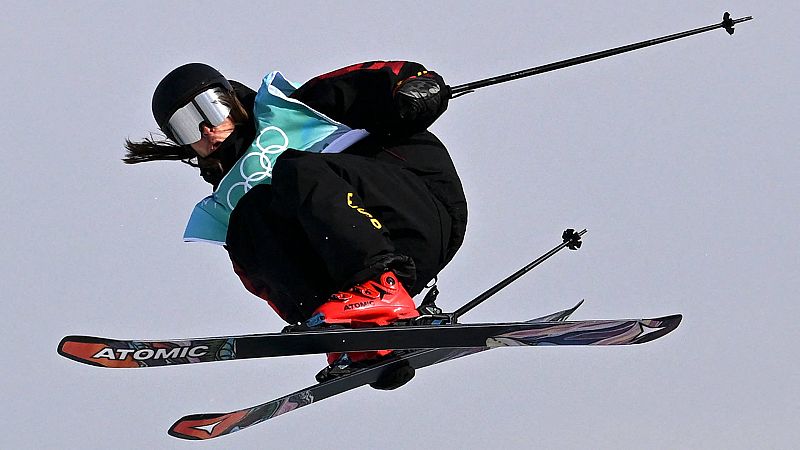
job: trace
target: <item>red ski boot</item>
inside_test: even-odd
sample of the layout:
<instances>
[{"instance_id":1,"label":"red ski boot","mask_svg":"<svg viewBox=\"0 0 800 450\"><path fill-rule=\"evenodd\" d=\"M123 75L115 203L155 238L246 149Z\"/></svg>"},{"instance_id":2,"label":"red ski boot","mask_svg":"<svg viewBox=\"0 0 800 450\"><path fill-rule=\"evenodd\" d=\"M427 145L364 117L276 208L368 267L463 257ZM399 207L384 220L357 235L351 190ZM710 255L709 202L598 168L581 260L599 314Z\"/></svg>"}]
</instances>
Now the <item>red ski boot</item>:
<instances>
[{"instance_id":1,"label":"red ski boot","mask_svg":"<svg viewBox=\"0 0 800 450\"><path fill-rule=\"evenodd\" d=\"M419 316L413 301L394 273L386 272L374 280L371 280L358 284L347 290L333 294L328 301L316 309L311 321L327 325L342 325L354 328L382 326L388 325L398 320L409 319ZM366 366L374 360L392 354L391 350L342 353L328 353L329 365L317 375L317 380L321 382L348 373L356 368Z\"/></svg>"}]
</instances>

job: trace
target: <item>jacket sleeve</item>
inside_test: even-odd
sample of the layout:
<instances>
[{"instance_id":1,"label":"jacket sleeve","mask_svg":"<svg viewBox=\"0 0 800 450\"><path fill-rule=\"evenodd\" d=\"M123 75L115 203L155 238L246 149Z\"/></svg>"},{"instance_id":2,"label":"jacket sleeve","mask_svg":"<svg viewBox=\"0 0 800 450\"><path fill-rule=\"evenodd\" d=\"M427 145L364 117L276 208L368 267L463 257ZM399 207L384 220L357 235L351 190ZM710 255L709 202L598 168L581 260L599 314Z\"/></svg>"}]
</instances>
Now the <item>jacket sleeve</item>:
<instances>
[{"instance_id":1,"label":"jacket sleeve","mask_svg":"<svg viewBox=\"0 0 800 450\"><path fill-rule=\"evenodd\" d=\"M426 129L446 109L447 101L442 102L444 107L425 116L416 117L411 121L401 118L394 101L394 91L404 80L424 74L429 74L441 84L442 95L449 95L443 80L436 73L426 71L425 67L419 63L403 61L372 61L352 65L311 79L294 92L291 96L318 111L353 128L364 128L372 133L383 134L408 134Z\"/></svg>"}]
</instances>

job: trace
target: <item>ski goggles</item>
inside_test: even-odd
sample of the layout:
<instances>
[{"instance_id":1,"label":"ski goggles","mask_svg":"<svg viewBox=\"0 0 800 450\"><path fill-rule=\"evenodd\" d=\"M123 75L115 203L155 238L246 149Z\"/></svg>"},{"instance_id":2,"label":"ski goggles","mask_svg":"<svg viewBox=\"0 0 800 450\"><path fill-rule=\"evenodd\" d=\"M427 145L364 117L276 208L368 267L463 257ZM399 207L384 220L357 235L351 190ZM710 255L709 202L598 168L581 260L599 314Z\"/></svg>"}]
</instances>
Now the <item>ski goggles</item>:
<instances>
[{"instance_id":1,"label":"ski goggles","mask_svg":"<svg viewBox=\"0 0 800 450\"><path fill-rule=\"evenodd\" d=\"M231 108L222 103L221 96L225 91L219 88L213 88L202 92L196 96L186 105L178 109L169 119L167 124L173 140L182 145L188 145L200 141L202 137L200 128L201 124L206 123L212 128L220 125L228 116Z\"/></svg>"}]
</instances>

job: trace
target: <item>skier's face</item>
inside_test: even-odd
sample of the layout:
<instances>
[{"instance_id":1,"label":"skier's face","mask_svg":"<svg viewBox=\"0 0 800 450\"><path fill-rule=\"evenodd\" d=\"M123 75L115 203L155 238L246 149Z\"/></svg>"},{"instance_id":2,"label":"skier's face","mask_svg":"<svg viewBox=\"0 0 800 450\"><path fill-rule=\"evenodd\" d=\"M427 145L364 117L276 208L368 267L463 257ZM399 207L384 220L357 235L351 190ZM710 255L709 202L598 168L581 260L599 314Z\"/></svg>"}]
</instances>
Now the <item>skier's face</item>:
<instances>
[{"instance_id":1,"label":"skier's face","mask_svg":"<svg viewBox=\"0 0 800 450\"><path fill-rule=\"evenodd\" d=\"M233 131L235 126L233 121L229 115L220 125L214 127L210 127L205 123L200 125L200 130L203 137L198 141L191 144L191 148L196 152L198 156L205 158L212 154Z\"/></svg>"}]
</instances>

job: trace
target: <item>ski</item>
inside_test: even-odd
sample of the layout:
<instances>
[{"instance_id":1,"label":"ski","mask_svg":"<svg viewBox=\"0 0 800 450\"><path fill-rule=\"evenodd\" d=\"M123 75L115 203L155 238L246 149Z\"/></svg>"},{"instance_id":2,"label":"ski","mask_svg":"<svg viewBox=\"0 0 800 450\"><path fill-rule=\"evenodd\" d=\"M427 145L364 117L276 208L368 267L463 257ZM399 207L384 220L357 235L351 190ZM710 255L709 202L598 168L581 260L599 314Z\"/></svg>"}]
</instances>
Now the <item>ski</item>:
<instances>
[{"instance_id":1,"label":"ski","mask_svg":"<svg viewBox=\"0 0 800 450\"><path fill-rule=\"evenodd\" d=\"M413 325L352 329L328 329L309 331L158 341L120 340L86 336L67 336L59 344L58 351L61 355L79 362L100 367L121 368L155 367L160 366L322 353L390 349L457 348L509 345L583 345L582 341L570 339L574 335L591 331L621 328L631 330L646 327L648 321L664 319L624 319L620 320L593 320L555 323L549 322L520 322L476 324Z\"/></svg>"},{"instance_id":2,"label":"ski","mask_svg":"<svg viewBox=\"0 0 800 450\"><path fill-rule=\"evenodd\" d=\"M197 414L186 416L174 423L168 433L174 437L196 440L213 438L232 433L310 404L364 385L371 385L378 389L392 389L408 381L417 369L502 346L585 345L629 345L652 341L674 330L680 323L682 315L674 315L651 319L596 320L570 321L566 320L583 302L572 308L525 322L482 324L458 324L459 318L564 248L575 250L581 247L581 237L587 230L566 229L562 235L563 242L490 288L452 313L444 314L434 303L439 291L434 284L418 307L425 320L392 326L359 329L333 328L250 335L162 341L119 340L88 336L67 336L59 342L58 351L62 356L82 363L103 367L148 367L315 353L344 352L392 349L397 351L373 364L260 405L227 413Z\"/></svg>"},{"instance_id":3,"label":"ski","mask_svg":"<svg viewBox=\"0 0 800 450\"><path fill-rule=\"evenodd\" d=\"M511 332L491 338L485 345L468 348L442 348L413 350L382 361L374 365L328 381L311 386L263 404L227 413L213 413L188 415L175 422L168 432L171 436L183 439L198 440L214 438L232 433L341 393L376 382L384 374L406 365L416 369L436 364L502 346L533 345L623 345L647 342L669 333L679 325L682 316L674 315L661 318L632 321L600 321L566 322L567 317L579 307L581 303L572 308L526 322L531 324L565 325L560 334L542 338L541 327Z\"/></svg>"},{"instance_id":4,"label":"ski","mask_svg":"<svg viewBox=\"0 0 800 450\"><path fill-rule=\"evenodd\" d=\"M452 325L445 328L425 326L389 327L362 329L329 329L314 331L162 341L121 340L87 336L68 336L62 339L58 347L58 354L75 361L95 366L117 368L149 367L254 358L347 351L430 348L432 343L437 347L448 347L446 343L437 339L448 335L455 347L483 346L488 338L523 329L530 324L488 324L456 325L458 318L566 247L575 250L581 247L581 237L587 230L577 232L573 229L566 229L562 234L562 242L558 245L452 313L444 315ZM442 313L434 303L439 291L434 284L419 307L434 314ZM472 341L465 341L464 335L472 336Z\"/></svg>"}]
</instances>

